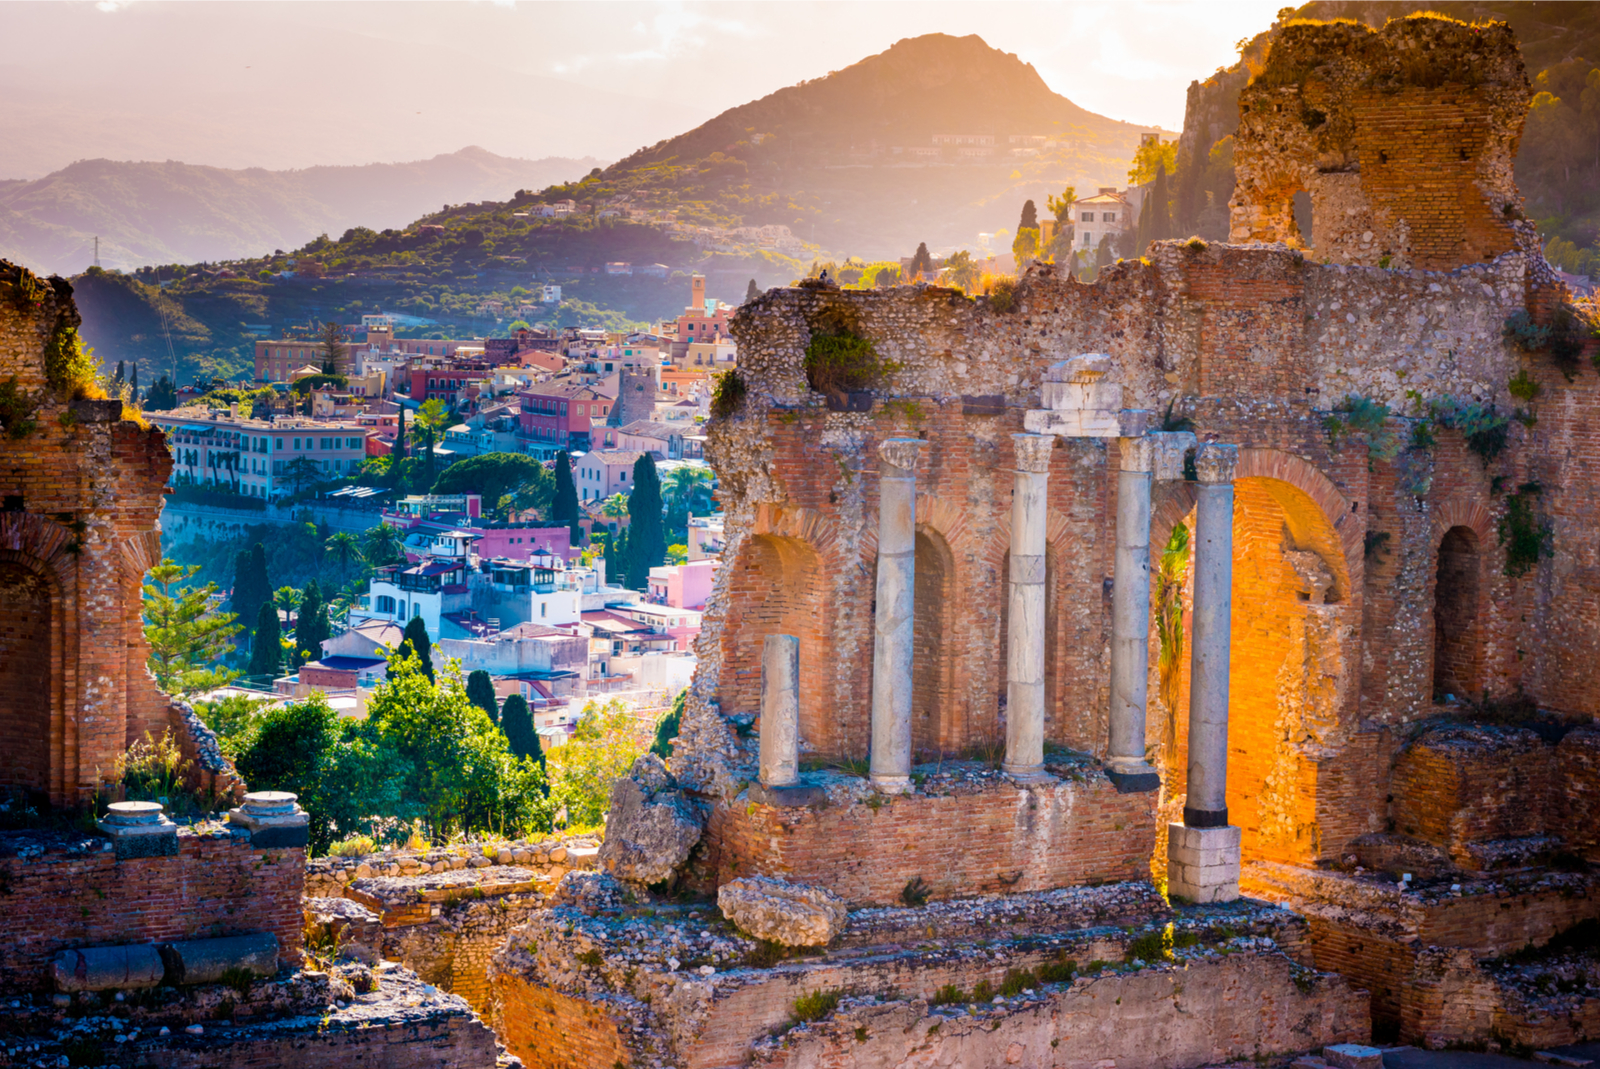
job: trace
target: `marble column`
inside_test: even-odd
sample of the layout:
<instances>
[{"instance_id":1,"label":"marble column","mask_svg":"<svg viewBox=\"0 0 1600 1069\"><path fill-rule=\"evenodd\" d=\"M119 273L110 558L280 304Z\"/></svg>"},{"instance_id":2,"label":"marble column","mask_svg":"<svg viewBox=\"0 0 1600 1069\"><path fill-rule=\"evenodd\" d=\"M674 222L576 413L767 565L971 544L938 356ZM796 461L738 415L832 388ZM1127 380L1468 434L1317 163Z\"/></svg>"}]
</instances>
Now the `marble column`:
<instances>
[{"instance_id":1,"label":"marble column","mask_svg":"<svg viewBox=\"0 0 1600 1069\"><path fill-rule=\"evenodd\" d=\"M902 792L910 789L912 722L912 672L914 637L915 532L915 467L922 440L893 437L880 443L879 518L871 721L870 780L881 791Z\"/></svg>"},{"instance_id":2,"label":"marble column","mask_svg":"<svg viewBox=\"0 0 1600 1069\"><path fill-rule=\"evenodd\" d=\"M798 663L799 639L793 635L772 634L764 637L761 682L759 780L763 787L789 787L798 783L799 703Z\"/></svg>"},{"instance_id":3,"label":"marble column","mask_svg":"<svg viewBox=\"0 0 1600 1069\"><path fill-rule=\"evenodd\" d=\"M1015 465L1010 544L1007 673L1006 748L1003 770L1017 780L1028 781L1045 778L1043 759L1045 708L1044 690L1046 575L1045 563L1048 467L1055 440L1053 435L1013 434Z\"/></svg>"},{"instance_id":4,"label":"marble column","mask_svg":"<svg viewBox=\"0 0 1600 1069\"><path fill-rule=\"evenodd\" d=\"M1120 453L1115 540L1112 614L1111 675L1107 771L1118 791L1129 793L1157 790L1161 784L1158 773L1145 760L1150 612L1150 535L1152 484L1157 444L1148 436L1117 438Z\"/></svg>"},{"instance_id":5,"label":"marble column","mask_svg":"<svg viewBox=\"0 0 1600 1069\"><path fill-rule=\"evenodd\" d=\"M1227 901L1238 897L1240 828L1229 825L1226 798L1232 573L1233 482L1238 456L1237 446L1208 443L1198 447L1195 462L1198 484L1193 580L1192 649L1186 798L1183 823L1169 827L1169 892L1192 901Z\"/></svg>"}]
</instances>

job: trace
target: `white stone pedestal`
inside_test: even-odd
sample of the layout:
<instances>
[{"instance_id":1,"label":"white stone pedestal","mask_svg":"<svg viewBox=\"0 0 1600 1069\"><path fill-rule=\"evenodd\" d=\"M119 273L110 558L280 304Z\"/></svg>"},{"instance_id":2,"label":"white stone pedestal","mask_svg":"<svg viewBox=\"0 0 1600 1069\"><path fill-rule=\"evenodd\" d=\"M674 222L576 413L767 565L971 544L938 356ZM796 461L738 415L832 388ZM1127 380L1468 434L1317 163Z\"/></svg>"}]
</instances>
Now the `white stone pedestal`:
<instances>
[{"instance_id":1,"label":"white stone pedestal","mask_svg":"<svg viewBox=\"0 0 1600 1069\"><path fill-rule=\"evenodd\" d=\"M1169 826L1168 859L1168 895L1197 903L1227 902L1239 898L1241 828L1231 825L1208 828L1195 828L1172 822Z\"/></svg>"}]
</instances>

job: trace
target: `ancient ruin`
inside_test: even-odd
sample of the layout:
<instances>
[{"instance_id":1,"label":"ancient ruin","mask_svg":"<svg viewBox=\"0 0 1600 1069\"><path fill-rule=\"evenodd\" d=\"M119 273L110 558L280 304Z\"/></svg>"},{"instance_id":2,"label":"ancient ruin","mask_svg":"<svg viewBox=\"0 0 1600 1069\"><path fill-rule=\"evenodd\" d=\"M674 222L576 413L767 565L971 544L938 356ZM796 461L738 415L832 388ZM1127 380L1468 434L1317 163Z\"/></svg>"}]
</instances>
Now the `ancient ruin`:
<instances>
[{"instance_id":1,"label":"ancient ruin","mask_svg":"<svg viewBox=\"0 0 1600 1069\"><path fill-rule=\"evenodd\" d=\"M747 302L732 322L741 354L709 434L729 535L682 729L669 762L647 754L616 787L605 836L310 861L294 796L247 794L196 717L153 687L138 624L138 582L153 560L166 449L113 401L71 400L46 361L75 321L68 287L7 268L0 305L0 369L30 401L0 416L0 562L7 612L0 636L4 786L64 808L91 799L108 767L147 730L171 728L207 789L235 801L229 821L176 826L148 802L115 805L96 833L0 832L0 888L8 907L0 995L13 1000L5 1055L28 1065L81 1035L161 1064L331 1064L718 1067L978 1065L1188 1067L1378 1041L1541 1048L1597 1035L1600 996L1538 980L1547 967L1582 972L1566 934L1599 916L1600 685L1595 460L1586 449L1600 388L1580 366L1595 347L1522 214L1509 169L1531 90L1508 29L1422 15L1373 31L1352 23L1287 25L1242 101L1231 243L1161 241L1087 285L1035 263L1011 293L978 299L924 284L859 292L811 280ZM1295 224L1295 194L1310 198L1310 233ZM308 946L334 965L304 968Z\"/></svg>"}]
</instances>

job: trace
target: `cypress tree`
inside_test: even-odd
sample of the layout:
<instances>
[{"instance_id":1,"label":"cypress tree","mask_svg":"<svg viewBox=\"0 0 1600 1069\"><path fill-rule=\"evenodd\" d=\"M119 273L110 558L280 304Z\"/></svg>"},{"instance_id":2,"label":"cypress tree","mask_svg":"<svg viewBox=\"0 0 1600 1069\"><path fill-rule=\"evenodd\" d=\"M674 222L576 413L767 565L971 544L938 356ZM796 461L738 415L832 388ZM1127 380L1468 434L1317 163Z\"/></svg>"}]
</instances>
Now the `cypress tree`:
<instances>
[{"instance_id":1,"label":"cypress tree","mask_svg":"<svg viewBox=\"0 0 1600 1069\"><path fill-rule=\"evenodd\" d=\"M1030 229L1039 230L1036 207L1033 200L1027 199L1023 207L1017 230Z\"/></svg>"},{"instance_id":2,"label":"cypress tree","mask_svg":"<svg viewBox=\"0 0 1600 1069\"><path fill-rule=\"evenodd\" d=\"M400 651L403 657L407 652L414 652L421 663L422 670L431 683L436 680L431 656L431 642L424 622L420 616L414 616L406 625L400 647Z\"/></svg>"},{"instance_id":3,"label":"cypress tree","mask_svg":"<svg viewBox=\"0 0 1600 1069\"><path fill-rule=\"evenodd\" d=\"M755 300L760 297L762 292L757 285L756 280L752 278L749 282L745 296L744 303L748 303Z\"/></svg>"},{"instance_id":4,"label":"cypress tree","mask_svg":"<svg viewBox=\"0 0 1600 1069\"><path fill-rule=\"evenodd\" d=\"M266 570L264 546L258 542L250 549L236 554L234 583L230 608L242 620L252 620L258 615L261 605L272 600L272 593Z\"/></svg>"},{"instance_id":5,"label":"cypress tree","mask_svg":"<svg viewBox=\"0 0 1600 1069\"><path fill-rule=\"evenodd\" d=\"M489 673L480 669L469 673L466 688L466 695L469 701L483 710L493 722L499 722L499 712L493 683Z\"/></svg>"},{"instance_id":6,"label":"cypress tree","mask_svg":"<svg viewBox=\"0 0 1600 1069\"><path fill-rule=\"evenodd\" d=\"M1164 162L1159 162L1151 191L1147 196L1148 213L1150 222L1145 238L1146 242L1169 239L1172 235L1172 229L1168 201L1168 180Z\"/></svg>"},{"instance_id":7,"label":"cypress tree","mask_svg":"<svg viewBox=\"0 0 1600 1069\"><path fill-rule=\"evenodd\" d=\"M566 526L570 528L572 544L581 544L582 538L579 504L571 467L569 454L564 450L558 453L555 465L555 487L551 510L551 523L555 526Z\"/></svg>"},{"instance_id":8,"label":"cypress tree","mask_svg":"<svg viewBox=\"0 0 1600 1069\"><path fill-rule=\"evenodd\" d=\"M628 500L630 523L626 587L641 591L647 588L650 568L661 565L665 559L665 542L663 528L663 510L660 485L653 458L647 452L636 460L633 470L633 488Z\"/></svg>"},{"instance_id":9,"label":"cypress tree","mask_svg":"<svg viewBox=\"0 0 1600 1069\"><path fill-rule=\"evenodd\" d=\"M129 381L132 399L137 402L139 393L138 374L138 366L135 362L131 367Z\"/></svg>"},{"instance_id":10,"label":"cypress tree","mask_svg":"<svg viewBox=\"0 0 1600 1069\"><path fill-rule=\"evenodd\" d=\"M925 242L920 242L907 269L907 274L912 277L919 275L926 279L934 274L933 260Z\"/></svg>"},{"instance_id":11,"label":"cypress tree","mask_svg":"<svg viewBox=\"0 0 1600 1069\"><path fill-rule=\"evenodd\" d=\"M501 709L500 724L506 736L511 752L519 758L530 758L543 763L544 759L540 743L527 702L520 693L508 696Z\"/></svg>"},{"instance_id":12,"label":"cypress tree","mask_svg":"<svg viewBox=\"0 0 1600 1069\"><path fill-rule=\"evenodd\" d=\"M254 676L266 675L275 676L282 668L282 658L281 638L277 606L270 599L259 606L252 653L248 668L248 674Z\"/></svg>"},{"instance_id":13,"label":"cypress tree","mask_svg":"<svg viewBox=\"0 0 1600 1069\"><path fill-rule=\"evenodd\" d=\"M250 572L251 595L255 605L273 602L273 590L268 573L264 545L260 542L256 542L251 549Z\"/></svg>"},{"instance_id":14,"label":"cypress tree","mask_svg":"<svg viewBox=\"0 0 1600 1069\"><path fill-rule=\"evenodd\" d=\"M296 626L296 644L304 660L310 661L322 658L321 643L329 637L330 630L326 614L326 608L319 586L315 580L310 580L303 591Z\"/></svg>"},{"instance_id":15,"label":"cypress tree","mask_svg":"<svg viewBox=\"0 0 1600 1069\"><path fill-rule=\"evenodd\" d=\"M392 452L392 470L398 478L399 462L406 458L406 444L405 407L401 405L398 412L397 436Z\"/></svg>"}]
</instances>

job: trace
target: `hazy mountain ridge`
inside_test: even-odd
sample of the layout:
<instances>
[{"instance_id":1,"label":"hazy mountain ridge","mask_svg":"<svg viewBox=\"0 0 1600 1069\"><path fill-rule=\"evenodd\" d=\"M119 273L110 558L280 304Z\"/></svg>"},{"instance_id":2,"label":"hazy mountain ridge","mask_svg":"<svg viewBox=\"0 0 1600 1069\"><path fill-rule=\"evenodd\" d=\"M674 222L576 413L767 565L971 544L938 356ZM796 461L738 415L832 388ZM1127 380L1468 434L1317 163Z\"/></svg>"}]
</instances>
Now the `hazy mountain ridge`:
<instances>
[{"instance_id":1,"label":"hazy mountain ridge","mask_svg":"<svg viewBox=\"0 0 1600 1069\"><path fill-rule=\"evenodd\" d=\"M101 261L110 268L152 263L189 263L256 255L297 247L324 232L336 235L358 225L379 229L402 226L443 203L509 198L518 188L535 188L583 175L602 162L587 158L513 159L472 147L420 161L274 171L258 168L234 170L176 162L80 161L35 181L0 181L0 255L47 272L79 272L93 261L93 237L101 237Z\"/></svg>"}]
</instances>

